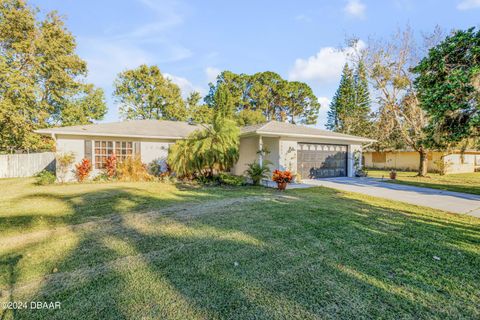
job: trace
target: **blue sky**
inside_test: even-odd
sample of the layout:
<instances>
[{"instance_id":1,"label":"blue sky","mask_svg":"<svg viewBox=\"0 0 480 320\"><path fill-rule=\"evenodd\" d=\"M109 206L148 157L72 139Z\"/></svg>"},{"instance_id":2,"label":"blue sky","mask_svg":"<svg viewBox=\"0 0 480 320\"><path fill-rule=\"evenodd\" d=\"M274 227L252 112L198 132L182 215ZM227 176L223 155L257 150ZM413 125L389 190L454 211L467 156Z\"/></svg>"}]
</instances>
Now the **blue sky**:
<instances>
[{"instance_id":1,"label":"blue sky","mask_svg":"<svg viewBox=\"0 0 480 320\"><path fill-rule=\"evenodd\" d=\"M89 63L89 80L105 90L108 102L109 111L104 121L115 121L119 119L118 108L112 97L112 83L118 73L128 68L133 68L143 63L155 64L187 93L193 89L205 94L209 84L221 70L252 74L261 71L273 71L288 79L307 82L311 86L322 105L318 126L323 127L329 102L335 91L346 54L338 49L347 37L354 36L366 41L368 37L388 37L400 27L405 27L408 23L416 32L430 32L438 24L446 30L467 28L480 25L480 0L396 0L370 1L366 0L272 1L243 1L119 0L36 0L32 2L44 12L54 10L65 16L67 27L77 38L79 55Z\"/></svg>"}]
</instances>

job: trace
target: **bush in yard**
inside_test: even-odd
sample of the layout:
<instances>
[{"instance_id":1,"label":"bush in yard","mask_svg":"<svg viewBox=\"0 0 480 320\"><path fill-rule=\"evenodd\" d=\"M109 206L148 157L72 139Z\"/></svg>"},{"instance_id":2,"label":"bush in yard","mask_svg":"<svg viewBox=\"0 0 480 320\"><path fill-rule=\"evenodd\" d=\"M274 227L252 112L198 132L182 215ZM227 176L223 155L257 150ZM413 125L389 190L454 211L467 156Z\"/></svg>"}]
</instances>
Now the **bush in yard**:
<instances>
[{"instance_id":1,"label":"bush in yard","mask_svg":"<svg viewBox=\"0 0 480 320\"><path fill-rule=\"evenodd\" d=\"M117 173L117 159L115 154L113 154L108 157L107 158L105 162L105 173L109 179L116 177Z\"/></svg>"},{"instance_id":2,"label":"bush in yard","mask_svg":"<svg viewBox=\"0 0 480 320\"><path fill-rule=\"evenodd\" d=\"M42 171L36 175L37 179L37 184L40 185L46 185L55 183L56 178L55 174L47 170L44 170Z\"/></svg>"},{"instance_id":3,"label":"bush in yard","mask_svg":"<svg viewBox=\"0 0 480 320\"><path fill-rule=\"evenodd\" d=\"M201 176L205 177L209 179L213 179L215 173L221 172L226 170L234 165L238 159L239 155L238 149L239 141L239 129L233 120L227 119L217 115L211 124L205 126L203 130L196 130L185 139L178 142L170 148L168 159L168 163L173 171L180 177L191 178Z\"/></svg>"},{"instance_id":4,"label":"bush in yard","mask_svg":"<svg viewBox=\"0 0 480 320\"><path fill-rule=\"evenodd\" d=\"M241 176L238 176L226 173L221 173L218 175L218 179L220 183L220 184L224 185L237 186L241 186L246 184L246 180L245 177Z\"/></svg>"},{"instance_id":5,"label":"bush in yard","mask_svg":"<svg viewBox=\"0 0 480 320\"><path fill-rule=\"evenodd\" d=\"M103 172L97 175L93 178L93 181L98 182L102 182L111 181L111 178L106 174L108 173Z\"/></svg>"},{"instance_id":6,"label":"bush in yard","mask_svg":"<svg viewBox=\"0 0 480 320\"><path fill-rule=\"evenodd\" d=\"M164 159L156 159L154 160L148 164L148 172L152 175L156 177L164 177L170 175L170 169L168 165L166 164Z\"/></svg>"},{"instance_id":7,"label":"bush in yard","mask_svg":"<svg viewBox=\"0 0 480 320\"><path fill-rule=\"evenodd\" d=\"M148 172L145 164L142 163L139 155L134 157L127 157L122 161L117 163L117 176L119 180L124 181L150 181L154 178Z\"/></svg>"},{"instance_id":8,"label":"bush in yard","mask_svg":"<svg viewBox=\"0 0 480 320\"><path fill-rule=\"evenodd\" d=\"M59 154L56 157L57 174L60 182L64 182L67 174L72 164L74 163L75 159L75 154L71 152L67 153Z\"/></svg>"},{"instance_id":9,"label":"bush in yard","mask_svg":"<svg viewBox=\"0 0 480 320\"><path fill-rule=\"evenodd\" d=\"M264 160L263 164L261 165L257 162L256 161L252 163L248 164L248 168L245 172L245 173L252 181L253 185L259 185L261 180L264 179L268 178L268 174L270 173L270 168L268 167L269 163L268 161Z\"/></svg>"},{"instance_id":10,"label":"bush in yard","mask_svg":"<svg viewBox=\"0 0 480 320\"><path fill-rule=\"evenodd\" d=\"M86 180L92 170L92 165L89 159L84 158L80 163L75 165L76 169L75 174L78 182L82 182Z\"/></svg>"}]
</instances>

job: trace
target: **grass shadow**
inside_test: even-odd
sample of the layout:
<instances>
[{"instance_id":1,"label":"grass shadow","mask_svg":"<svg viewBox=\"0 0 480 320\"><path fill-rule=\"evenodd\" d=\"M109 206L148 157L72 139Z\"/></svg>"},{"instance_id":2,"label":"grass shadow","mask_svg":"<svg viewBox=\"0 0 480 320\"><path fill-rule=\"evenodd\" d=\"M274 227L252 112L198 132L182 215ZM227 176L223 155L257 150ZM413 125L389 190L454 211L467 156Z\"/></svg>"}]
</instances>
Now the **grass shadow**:
<instances>
[{"instance_id":1,"label":"grass shadow","mask_svg":"<svg viewBox=\"0 0 480 320\"><path fill-rule=\"evenodd\" d=\"M140 318L395 318L441 318L475 317L479 315L480 270L479 241L480 236L479 223L472 218L454 216L383 200L356 198L344 193L324 188L285 191L280 199L277 193L268 191L267 197L252 199L255 192L243 194L245 201L217 202L218 197L209 197L203 202L189 195L174 202L188 202L188 212L176 210L162 211L166 203L152 195L139 195L130 190L123 190L110 199L105 209L98 207L99 196L89 193L61 199L81 217L93 217L85 212L91 204L94 211L117 213L116 220L98 221L73 231L79 242L54 263L59 272L45 276L37 290L25 294L34 300L62 301L62 309L18 312L19 318L100 318L107 319ZM121 210L125 200L131 201L127 213ZM201 195L213 190L196 189ZM65 225L78 220L64 220ZM432 256L441 256L440 262Z\"/></svg>"}]
</instances>

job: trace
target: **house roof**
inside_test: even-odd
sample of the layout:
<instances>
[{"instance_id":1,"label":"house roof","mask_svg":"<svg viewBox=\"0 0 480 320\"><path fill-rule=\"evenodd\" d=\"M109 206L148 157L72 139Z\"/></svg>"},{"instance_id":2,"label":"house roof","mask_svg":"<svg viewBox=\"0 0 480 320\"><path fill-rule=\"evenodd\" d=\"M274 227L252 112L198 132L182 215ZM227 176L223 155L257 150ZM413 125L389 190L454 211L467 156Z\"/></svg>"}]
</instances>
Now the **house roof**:
<instances>
[{"instance_id":1,"label":"house roof","mask_svg":"<svg viewBox=\"0 0 480 320\"><path fill-rule=\"evenodd\" d=\"M180 139L184 138L197 129L203 128L199 125L195 125L185 122L161 120L130 120L120 122L83 125L64 127L41 129L35 131L36 133L52 135L50 134L81 135L106 136L129 137L176 139Z\"/></svg>"},{"instance_id":2,"label":"house roof","mask_svg":"<svg viewBox=\"0 0 480 320\"><path fill-rule=\"evenodd\" d=\"M156 120L130 120L121 122L93 124L64 127L40 129L34 132L47 135L57 135L59 134L72 135L108 136L113 137L129 137L171 139L181 139L186 137L195 130L203 128L203 125L196 125L178 121ZM363 142L374 142L375 140L356 136L337 133L325 130L275 121L271 121L266 123L243 127L241 129L241 136L257 135L283 136L305 138L316 138L333 139Z\"/></svg>"},{"instance_id":3,"label":"house roof","mask_svg":"<svg viewBox=\"0 0 480 320\"><path fill-rule=\"evenodd\" d=\"M258 134L295 137L314 138L334 139L363 142L375 142L375 140L357 136L338 133L326 130L288 123L275 121L271 121L266 123L248 126L241 128L241 134L244 135Z\"/></svg>"}]
</instances>

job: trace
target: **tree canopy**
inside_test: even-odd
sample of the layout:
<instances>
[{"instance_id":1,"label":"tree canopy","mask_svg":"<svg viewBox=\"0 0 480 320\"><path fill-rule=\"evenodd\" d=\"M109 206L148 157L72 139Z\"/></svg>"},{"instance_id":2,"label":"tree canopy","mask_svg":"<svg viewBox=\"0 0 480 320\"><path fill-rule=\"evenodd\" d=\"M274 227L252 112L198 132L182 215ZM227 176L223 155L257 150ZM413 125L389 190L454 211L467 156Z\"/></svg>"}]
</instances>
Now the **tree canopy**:
<instances>
[{"instance_id":1,"label":"tree canopy","mask_svg":"<svg viewBox=\"0 0 480 320\"><path fill-rule=\"evenodd\" d=\"M196 130L185 139L177 141L169 150L168 162L172 170L182 177L190 177L197 176L212 177L214 173L224 171L233 166L239 158L239 135L240 131L233 120L224 117L220 114L216 114L211 123L204 126L203 130Z\"/></svg>"},{"instance_id":2,"label":"tree canopy","mask_svg":"<svg viewBox=\"0 0 480 320\"><path fill-rule=\"evenodd\" d=\"M427 174L427 157L428 145L425 139L425 129L428 124L428 117L420 107L417 97L417 93L413 85L414 75L411 71L412 64L415 60L415 55L421 48L415 43L412 31L408 28L398 32L389 40L370 43L365 51L367 72L373 88L375 96L379 106L377 117L375 134L380 146L387 147L402 145L418 152L420 157L419 169L418 173L421 177ZM386 143L393 143L390 146Z\"/></svg>"},{"instance_id":3,"label":"tree canopy","mask_svg":"<svg viewBox=\"0 0 480 320\"><path fill-rule=\"evenodd\" d=\"M238 124L245 125L259 123L268 120L288 121L292 123L297 123L312 124L316 122L320 105L317 98L309 86L300 82L290 82L281 78L278 74L269 71L257 73L253 75L238 74L228 71L223 71L217 78L216 83L211 83L209 92L205 98L205 101L210 107L215 108L219 105L226 109L222 111L236 120Z\"/></svg>"},{"instance_id":4,"label":"tree canopy","mask_svg":"<svg viewBox=\"0 0 480 320\"><path fill-rule=\"evenodd\" d=\"M120 73L114 83L114 94L116 101L121 104L120 113L124 119L155 119L185 121L189 117L185 103L182 98L180 88L169 79L165 78L158 67L154 65L150 67L144 64L135 69L127 70Z\"/></svg>"},{"instance_id":5,"label":"tree canopy","mask_svg":"<svg viewBox=\"0 0 480 320\"><path fill-rule=\"evenodd\" d=\"M351 69L347 63L344 66L339 86L330 104L330 110L328 111L327 128L336 132L361 136L372 136L372 127L370 101L370 97L367 76L364 62L360 61L355 67L355 71Z\"/></svg>"},{"instance_id":6,"label":"tree canopy","mask_svg":"<svg viewBox=\"0 0 480 320\"><path fill-rule=\"evenodd\" d=\"M74 37L65 27L63 20L54 12L47 13L43 20L37 20L37 10L29 6L22 0L1 0L0 5L0 151L11 151L18 150L33 151L51 147L50 141L32 132L36 129L53 126L83 124L102 119L106 112L106 107L103 91L85 82L87 71L87 64L75 53L76 45Z\"/></svg>"},{"instance_id":7,"label":"tree canopy","mask_svg":"<svg viewBox=\"0 0 480 320\"><path fill-rule=\"evenodd\" d=\"M413 70L418 75L415 81L415 88L417 89L421 107L430 116L431 120L428 130L429 134L435 145L443 147L457 143L467 138L475 137L479 139L480 131L480 30L471 28L464 31L456 31L435 47L431 48L428 53Z\"/></svg>"}]
</instances>

